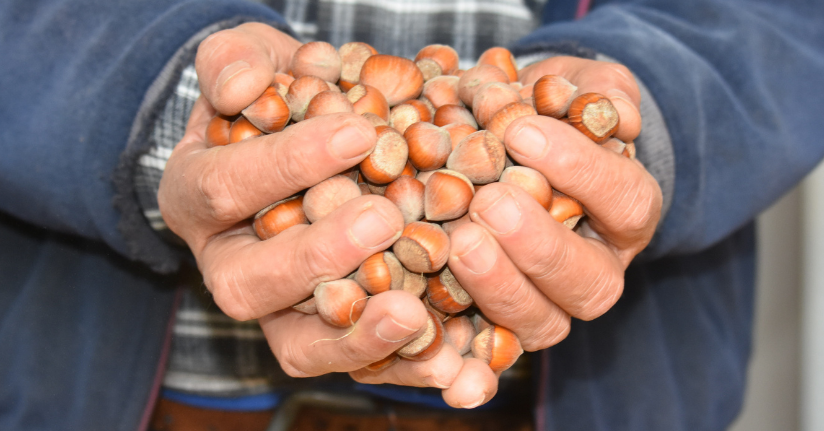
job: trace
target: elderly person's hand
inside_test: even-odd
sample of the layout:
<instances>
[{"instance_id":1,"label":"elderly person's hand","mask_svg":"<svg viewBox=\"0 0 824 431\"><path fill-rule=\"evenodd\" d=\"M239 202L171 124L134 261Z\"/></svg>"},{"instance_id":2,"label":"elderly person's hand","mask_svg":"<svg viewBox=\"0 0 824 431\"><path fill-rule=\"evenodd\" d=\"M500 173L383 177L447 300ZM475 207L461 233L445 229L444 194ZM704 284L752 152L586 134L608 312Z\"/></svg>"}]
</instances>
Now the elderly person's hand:
<instances>
[{"instance_id":1,"label":"elderly person's hand","mask_svg":"<svg viewBox=\"0 0 824 431\"><path fill-rule=\"evenodd\" d=\"M452 234L449 268L490 320L514 331L527 351L543 349L560 342L569 333L571 317L589 320L602 315L617 301L623 291L624 271L632 259L649 243L659 220L662 202L661 188L640 163L597 145L571 126L552 118L530 115L513 122L506 131L505 142L509 154L518 163L540 171L554 188L582 201L587 217L576 233L556 221L530 195L514 185L494 183L480 189L469 207L471 222L460 226ZM617 64L567 57L555 57L521 70L521 80L527 86L548 73L563 76L579 88L579 93L597 92L609 97L619 112L620 126L616 136L629 142L637 137L641 126L639 89L630 71ZM462 405L466 400L477 399L475 405L488 401L496 391L497 379L491 376L488 369L467 360L464 368L443 396L452 405ZM362 369L352 375L360 381L370 383L397 382L400 369L406 370L416 364L399 364L378 373Z\"/></svg>"}]
</instances>

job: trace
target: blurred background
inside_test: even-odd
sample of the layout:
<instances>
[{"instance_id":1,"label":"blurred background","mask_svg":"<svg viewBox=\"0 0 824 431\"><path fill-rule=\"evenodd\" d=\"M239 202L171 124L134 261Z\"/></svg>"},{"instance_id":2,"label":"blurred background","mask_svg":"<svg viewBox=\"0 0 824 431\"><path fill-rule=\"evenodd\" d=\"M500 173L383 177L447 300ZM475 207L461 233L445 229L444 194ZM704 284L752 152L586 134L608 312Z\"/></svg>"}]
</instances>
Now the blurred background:
<instances>
[{"instance_id":1,"label":"blurred background","mask_svg":"<svg viewBox=\"0 0 824 431\"><path fill-rule=\"evenodd\" d=\"M824 218L824 167L820 166L802 184L764 213L758 220L758 235L759 247L755 337L749 375L749 385L742 414L730 430L735 431L817 431L824 430L824 329Z\"/></svg>"}]
</instances>

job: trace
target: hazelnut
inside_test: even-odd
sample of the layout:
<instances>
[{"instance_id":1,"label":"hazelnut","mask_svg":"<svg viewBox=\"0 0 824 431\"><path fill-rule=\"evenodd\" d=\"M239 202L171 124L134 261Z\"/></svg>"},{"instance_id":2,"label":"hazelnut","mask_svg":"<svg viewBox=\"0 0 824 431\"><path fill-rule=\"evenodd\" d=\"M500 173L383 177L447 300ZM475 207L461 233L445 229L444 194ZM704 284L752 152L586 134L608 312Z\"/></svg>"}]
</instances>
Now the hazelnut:
<instances>
[{"instance_id":1,"label":"hazelnut","mask_svg":"<svg viewBox=\"0 0 824 431\"><path fill-rule=\"evenodd\" d=\"M543 174L536 170L525 166L513 166L505 169L502 174L499 180L502 183L506 183L516 185L525 191L534 198L543 207L548 210L552 204L553 193L549 182Z\"/></svg>"},{"instance_id":2,"label":"hazelnut","mask_svg":"<svg viewBox=\"0 0 824 431\"><path fill-rule=\"evenodd\" d=\"M456 51L451 46L436 44L426 46L419 51L415 58L415 62L425 59L433 60L440 68L443 74L448 75L452 74L458 69L459 57Z\"/></svg>"},{"instance_id":3,"label":"hazelnut","mask_svg":"<svg viewBox=\"0 0 824 431\"><path fill-rule=\"evenodd\" d=\"M418 170L414 167L410 161L407 161L407 162L401 174L401 176L409 176L413 178L417 177Z\"/></svg>"},{"instance_id":4,"label":"hazelnut","mask_svg":"<svg viewBox=\"0 0 824 431\"><path fill-rule=\"evenodd\" d=\"M431 59L422 59L415 62L416 65L420 70L423 76L425 82L429 80L442 75L443 71L438 63Z\"/></svg>"},{"instance_id":5,"label":"hazelnut","mask_svg":"<svg viewBox=\"0 0 824 431\"><path fill-rule=\"evenodd\" d=\"M519 93L508 84L492 82L481 86L473 99L472 110L474 116L480 126L486 128L494 115L501 109L511 103L519 103L523 101Z\"/></svg>"},{"instance_id":6,"label":"hazelnut","mask_svg":"<svg viewBox=\"0 0 824 431\"><path fill-rule=\"evenodd\" d=\"M418 122L407 128L404 134L409 150L408 156L411 163L417 168L421 170L432 170L440 168L445 164L448 157L452 150L452 146L449 133L445 130L430 123L422 122Z\"/></svg>"},{"instance_id":7,"label":"hazelnut","mask_svg":"<svg viewBox=\"0 0 824 431\"><path fill-rule=\"evenodd\" d=\"M309 297L298 303L292 306L293 309L302 313L310 315L318 314L317 306L316 301L314 296L309 296Z\"/></svg>"},{"instance_id":8,"label":"hazelnut","mask_svg":"<svg viewBox=\"0 0 824 431\"><path fill-rule=\"evenodd\" d=\"M617 130L619 126L619 117L617 111L609 99L602 95L595 93L587 93L575 98L570 105L568 112L568 118L571 125L595 142L601 142L611 137Z\"/></svg>"},{"instance_id":9,"label":"hazelnut","mask_svg":"<svg viewBox=\"0 0 824 431\"><path fill-rule=\"evenodd\" d=\"M360 76L360 84L374 86L385 96L390 107L419 96L423 87L423 75L412 60L394 56L378 54L368 58L363 65Z\"/></svg>"},{"instance_id":10,"label":"hazelnut","mask_svg":"<svg viewBox=\"0 0 824 431\"><path fill-rule=\"evenodd\" d=\"M318 94L325 91L330 91L326 82L319 78L314 76L303 76L295 80L289 87L286 98L286 101L292 114L292 119L297 122L303 121L306 110L311 100Z\"/></svg>"},{"instance_id":11,"label":"hazelnut","mask_svg":"<svg viewBox=\"0 0 824 431\"><path fill-rule=\"evenodd\" d=\"M450 136L452 150L467 136L477 131L477 129L468 124L458 123L453 123L441 127L448 132Z\"/></svg>"},{"instance_id":12,"label":"hazelnut","mask_svg":"<svg viewBox=\"0 0 824 431\"><path fill-rule=\"evenodd\" d=\"M290 198L277 202L268 206L256 214L254 218L253 226L257 235L261 240L265 240L275 236L285 230L298 224L309 224L303 209L303 196L295 196Z\"/></svg>"},{"instance_id":13,"label":"hazelnut","mask_svg":"<svg viewBox=\"0 0 824 431\"><path fill-rule=\"evenodd\" d=\"M247 118L240 116L233 123L230 129L229 136L229 143L232 144L251 138L262 136L264 133L253 125Z\"/></svg>"},{"instance_id":14,"label":"hazelnut","mask_svg":"<svg viewBox=\"0 0 824 431\"><path fill-rule=\"evenodd\" d=\"M412 176L402 176L389 184L384 191L384 196L396 205L400 210L403 216L405 224L420 220L424 214L424 192L425 188L423 184Z\"/></svg>"},{"instance_id":15,"label":"hazelnut","mask_svg":"<svg viewBox=\"0 0 824 431\"><path fill-rule=\"evenodd\" d=\"M373 152L360 163L361 174L370 182L378 184L386 184L398 178L403 170L406 164L408 156L408 149L407 144L403 136L394 129L386 126L376 126L377 138L377 142Z\"/></svg>"},{"instance_id":16,"label":"hazelnut","mask_svg":"<svg viewBox=\"0 0 824 431\"><path fill-rule=\"evenodd\" d=\"M229 137L233 119L232 117L228 117L221 114L216 114L210 121L207 126L205 138L209 147L217 146L221 146L229 144Z\"/></svg>"},{"instance_id":17,"label":"hazelnut","mask_svg":"<svg viewBox=\"0 0 824 431\"><path fill-rule=\"evenodd\" d=\"M414 273L404 268L404 281L402 289L403 290L419 298L423 296L426 290L427 284L426 276L422 273Z\"/></svg>"},{"instance_id":18,"label":"hazelnut","mask_svg":"<svg viewBox=\"0 0 824 431\"><path fill-rule=\"evenodd\" d=\"M284 73L276 72L274 76L273 82L273 86L277 86L276 84L283 86L288 89L288 88L295 79L294 77Z\"/></svg>"},{"instance_id":19,"label":"hazelnut","mask_svg":"<svg viewBox=\"0 0 824 431\"><path fill-rule=\"evenodd\" d=\"M338 51L341 59L341 64L340 85L343 90L348 91L353 87L358 84L360 73L364 63L369 57L378 53L371 45L361 42L349 42L341 46Z\"/></svg>"},{"instance_id":20,"label":"hazelnut","mask_svg":"<svg viewBox=\"0 0 824 431\"><path fill-rule=\"evenodd\" d=\"M427 297L431 306L445 313L451 314L458 313L468 308L473 304L473 300L458 282L448 268L444 268L437 276L428 277L427 292Z\"/></svg>"},{"instance_id":21,"label":"hazelnut","mask_svg":"<svg viewBox=\"0 0 824 431\"><path fill-rule=\"evenodd\" d=\"M455 76L446 75L433 78L425 83L422 91L423 96L430 100L435 109L445 105L456 105L463 106L463 103L458 96L458 86L459 78Z\"/></svg>"},{"instance_id":22,"label":"hazelnut","mask_svg":"<svg viewBox=\"0 0 824 431\"><path fill-rule=\"evenodd\" d=\"M479 332L473 341L471 349L474 357L485 361L493 371L500 372L510 368L517 360L523 352L519 339L512 331L497 325L492 325Z\"/></svg>"},{"instance_id":23,"label":"hazelnut","mask_svg":"<svg viewBox=\"0 0 824 431\"><path fill-rule=\"evenodd\" d=\"M521 86L520 88L516 88L516 89L524 100L528 99L533 98L534 92L534 84L529 84L531 85Z\"/></svg>"},{"instance_id":24,"label":"hazelnut","mask_svg":"<svg viewBox=\"0 0 824 431\"><path fill-rule=\"evenodd\" d=\"M321 318L326 322L332 325L340 327L348 327L353 325L360 317L366 305L367 294L356 282L350 279L342 279L333 281L321 283L315 288L314 295L317 311Z\"/></svg>"},{"instance_id":25,"label":"hazelnut","mask_svg":"<svg viewBox=\"0 0 824 431\"><path fill-rule=\"evenodd\" d=\"M388 104L385 97L376 88L359 84L351 88L345 95L352 104L354 108L354 112L360 115L367 113L371 113L379 117L385 121L388 121L390 112Z\"/></svg>"},{"instance_id":26,"label":"hazelnut","mask_svg":"<svg viewBox=\"0 0 824 431\"><path fill-rule=\"evenodd\" d=\"M518 80L518 69L514 57L508 49L501 47L492 47L483 52L479 58L478 63L479 65L484 64L495 66L502 70L507 76L510 82L514 82Z\"/></svg>"},{"instance_id":27,"label":"hazelnut","mask_svg":"<svg viewBox=\"0 0 824 431\"><path fill-rule=\"evenodd\" d=\"M634 143L635 142L628 142L623 152L622 153L624 156L632 160L636 159L636 147Z\"/></svg>"},{"instance_id":28,"label":"hazelnut","mask_svg":"<svg viewBox=\"0 0 824 431\"><path fill-rule=\"evenodd\" d=\"M444 321L445 341L455 347L459 354L463 355L470 352L473 340L477 333L472 322L468 316L457 316Z\"/></svg>"},{"instance_id":29,"label":"hazelnut","mask_svg":"<svg viewBox=\"0 0 824 431\"><path fill-rule=\"evenodd\" d=\"M429 221L440 221L456 219L466 214L474 194L474 187L467 177L457 172L444 169L432 173L425 186L424 202L425 216Z\"/></svg>"},{"instance_id":30,"label":"hazelnut","mask_svg":"<svg viewBox=\"0 0 824 431\"><path fill-rule=\"evenodd\" d=\"M388 122L379 116L371 112L365 112L361 114L361 115L368 120L373 127L384 126L388 126ZM387 115L388 118L388 112Z\"/></svg>"},{"instance_id":31,"label":"hazelnut","mask_svg":"<svg viewBox=\"0 0 824 431\"><path fill-rule=\"evenodd\" d=\"M393 246L393 251L398 259L409 271L417 273L429 273L438 271L445 265L448 258L450 243L448 237L441 227L435 224L422 222L413 222L406 225L400 237Z\"/></svg>"},{"instance_id":32,"label":"hazelnut","mask_svg":"<svg viewBox=\"0 0 824 431\"><path fill-rule=\"evenodd\" d=\"M457 219L449 221L443 222L441 226L446 233L451 236L452 232L453 232L461 225L472 222L468 213Z\"/></svg>"},{"instance_id":33,"label":"hazelnut","mask_svg":"<svg viewBox=\"0 0 824 431\"><path fill-rule=\"evenodd\" d=\"M419 181L425 185L428 181L429 177L437 171L435 170L431 170L433 171L419 171L416 177Z\"/></svg>"},{"instance_id":34,"label":"hazelnut","mask_svg":"<svg viewBox=\"0 0 824 431\"><path fill-rule=\"evenodd\" d=\"M451 124L465 124L478 131L478 124L472 113L465 107L457 105L443 105L436 111L433 122L437 126L445 126Z\"/></svg>"},{"instance_id":35,"label":"hazelnut","mask_svg":"<svg viewBox=\"0 0 824 431\"><path fill-rule=\"evenodd\" d=\"M303 202L304 211L308 220L313 223L319 220L335 210L346 202L361 196L361 192L357 184L347 177L342 175L335 175L309 188L304 195Z\"/></svg>"},{"instance_id":36,"label":"hazelnut","mask_svg":"<svg viewBox=\"0 0 824 431\"><path fill-rule=\"evenodd\" d=\"M304 119L309 119L315 117L334 113L345 112L355 112L352 104L345 95L339 92L329 91L324 91L316 95L310 102L304 115Z\"/></svg>"},{"instance_id":37,"label":"hazelnut","mask_svg":"<svg viewBox=\"0 0 824 431\"><path fill-rule=\"evenodd\" d=\"M407 103L403 103L393 107L390 111L389 125L403 135L407 128L413 124L421 122L421 118L420 111L415 107Z\"/></svg>"},{"instance_id":38,"label":"hazelnut","mask_svg":"<svg viewBox=\"0 0 824 431\"><path fill-rule=\"evenodd\" d=\"M476 333L479 333L492 325L492 324L481 312L477 312L469 318L470 319L475 329Z\"/></svg>"},{"instance_id":39,"label":"hazelnut","mask_svg":"<svg viewBox=\"0 0 824 431\"><path fill-rule=\"evenodd\" d=\"M371 295L373 295L390 290L399 290L403 288L404 271L402 265L391 252L379 252L366 259L360 266L355 275L354 280L365 290Z\"/></svg>"},{"instance_id":40,"label":"hazelnut","mask_svg":"<svg viewBox=\"0 0 824 431\"><path fill-rule=\"evenodd\" d=\"M473 184L485 184L497 181L504 169L506 156L505 147L501 141L488 131L479 131L469 135L461 141L451 153L446 164L447 168L464 174Z\"/></svg>"},{"instance_id":41,"label":"hazelnut","mask_svg":"<svg viewBox=\"0 0 824 431\"><path fill-rule=\"evenodd\" d=\"M553 189L553 195L552 202L549 213L552 218L560 223L562 223L570 229L574 229L580 219L584 215L583 211L583 207L579 201L557 190Z\"/></svg>"},{"instance_id":42,"label":"hazelnut","mask_svg":"<svg viewBox=\"0 0 824 431\"><path fill-rule=\"evenodd\" d=\"M296 79L305 76L315 76L325 81L333 82L337 82L340 77L341 71L341 58L334 46L326 42L320 41L314 41L302 45L293 55L290 69Z\"/></svg>"},{"instance_id":43,"label":"hazelnut","mask_svg":"<svg viewBox=\"0 0 824 431\"><path fill-rule=\"evenodd\" d=\"M385 358L368 365L364 368L370 371L375 372L383 370L388 368L393 365L400 360L400 357L394 352Z\"/></svg>"},{"instance_id":44,"label":"hazelnut","mask_svg":"<svg viewBox=\"0 0 824 431\"><path fill-rule=\"evenodd\" d=\"M427 99L423 98L423 100L419 99L407 100L404 104L412 106L418 111L420 120L419 121L431 123L433 119L435 111L433 106L429 103Z\"/></svg>"},{"instance_id":45,"label":"hazelnut","mask_svg":"<svg viewBox=\"0 0 824 431\"><path fill-rule=\"evenodd\" d=\"M545 75L533 84L533 95L534 105L538 114L555 118L560 118L566 116L569 108L572 101L577 95L578 88L563 77L555 75Z\"/></svg>"},{"instance_id":46,"label":"hazelnut","mask_svg":"<svg viewBox=\"0 0 824 431\"><path fill-rule=\"evenodd\" d=\"M499 82L507 84L510 82L505 72L497 67L489 65L479 65L469 69L460 77L458 85L458 93L459 97L466 106L472 107L475 95L482 85L492 82Z\"/></svg>"},{"instance_id":47,"label":"hazelnut","mask_svg":"<svg viewBox=\"0 0 824 431\"><path fill-rule=\"evenodd\" d=\"M247 118L253 125L265 133L274 133L282 130L291 118L290 110L285 101L277 91L275 87L270 86L255 101L242 111L243 116Z\"/></svg>"},{"instance_id":48,"label":"hazelnut","mask_svg":"<svg viewBox=\"0 0 824 431\"><path fill-rule=\"evenodd\" d=\"M521 102L513 102L503 107L494 114L487 125L487 129L503 142L506 129L513 121L524 116L537 115L536 111L531 105Z\"/></svg>"},{"instance_id":49,"label":"hazelnut","mask_svg":"<svg viewBox=\"0 0 824 431\"><path fill-rule=\"evenodd\" d=\"M423 333L396 351L398 355L404 358L416 361L424 361L432 358L439 352L443 344L444 336L443 324L430 310L425 329Z\"/></svg>"}]
</instances>

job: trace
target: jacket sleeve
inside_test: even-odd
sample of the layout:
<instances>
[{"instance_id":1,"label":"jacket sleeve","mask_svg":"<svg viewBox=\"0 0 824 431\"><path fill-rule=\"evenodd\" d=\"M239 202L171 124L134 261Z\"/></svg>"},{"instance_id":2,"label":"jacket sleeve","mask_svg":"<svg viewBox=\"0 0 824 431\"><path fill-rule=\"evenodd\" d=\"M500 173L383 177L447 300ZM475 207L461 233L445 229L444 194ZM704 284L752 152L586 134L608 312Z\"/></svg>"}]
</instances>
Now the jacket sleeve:
<instances>
[{"instance_id":1,"label":"jacket sleeve","mask_svg":"<svg viewBox=\"0 0 824 431\"><path fill-rule=\"evenodd\" d=\"M163 105L163 98L155 94L156 104L147 103L147 92L174 58L181 62L180 47L189 46L189 58L198 45L191 40L227 23L236 24L244 20L262 21L285 27L285 22L274 11L260 4L227 0L154 0L140 1L54 0L48 1L12 0L0 3L0 96L0 211L41 227L103 241L120 254L133 258L135 253L118 227L122 214L113 206L115 191L113 176L138 118L156 116Z\"/></svg>"},{"instance_id":2,"label":"jacket sleeve","mask_svg":"<svg viewBox=\"0 0 824 431\"><path fill-rule=\"evenodd\" d=\"M778 2L717 0L676 1L651 0L616 2L597 7L582 20L543 26L520 42L514 52L523 55L549 50L559 45L577 44L616 59L632 70L656 101L670 137L675 161L672 203L652 242L640 259L696 252L705 249L745 225L797 183L824 156L824 147L818 125L824 117L824 53L824 3L793 0Z\"/></svg>"}]
</instances>

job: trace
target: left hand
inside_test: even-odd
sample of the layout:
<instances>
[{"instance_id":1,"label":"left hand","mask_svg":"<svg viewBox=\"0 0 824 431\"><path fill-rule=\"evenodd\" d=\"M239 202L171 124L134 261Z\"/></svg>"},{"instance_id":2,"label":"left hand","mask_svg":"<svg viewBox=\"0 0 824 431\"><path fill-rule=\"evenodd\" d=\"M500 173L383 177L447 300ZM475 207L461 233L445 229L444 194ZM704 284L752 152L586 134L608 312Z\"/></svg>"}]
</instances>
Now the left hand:
<instances>
[{"instance_id":1,"label":"left hand","mask_svg":"<svg viewBox=\"0 0 824 431\"><path fill-rule=\"evenodd\" d=\"M568 334L571 316L588 321L602 315L614 305L623 291L625 270L631 261L650 241L660 218L662 195L659 185L640 163L597 145L571 126L549 117L529 116L513 122L506 131L505 144L510 155L517 163L536 169L546 177L554 188L581 201L587 216L575 233L551 218L546 210L518 187L500 183L488 185L477 193L470 207L471 222L453 232L449 267L489 319L514 331L527 351L543 349L559 342ZM617 136L626 141L635 139L640 131L640 94L632 74L622 65L570 57L555 57L521 70L522 81L526 86L546 74L561 75L579 87L579 94L595 92L608 96L619 111L620 124Z\"/></svg>"}]
</instances>

